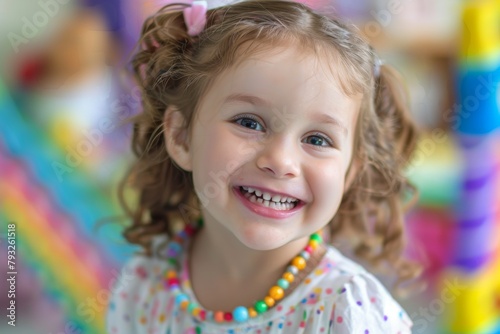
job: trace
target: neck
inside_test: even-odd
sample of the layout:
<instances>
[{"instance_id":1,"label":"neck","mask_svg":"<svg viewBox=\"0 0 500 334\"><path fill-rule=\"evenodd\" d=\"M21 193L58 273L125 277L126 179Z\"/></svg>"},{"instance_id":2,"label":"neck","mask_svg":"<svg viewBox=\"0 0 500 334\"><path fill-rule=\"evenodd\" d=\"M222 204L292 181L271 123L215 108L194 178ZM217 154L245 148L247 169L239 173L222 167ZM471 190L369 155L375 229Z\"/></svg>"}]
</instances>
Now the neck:
<instances>
[{"instance_id":1,"label":"neck","mask_svg":"<svg viewBox=\"0 0 500 334\"><path fill-rule=\"evenodd\" d=\"M276 249L266 251L250 249L243 244L229 231L218 223L212 223L205 221L204 227L196 234L191 244L190 254L189 258L192 287L200 303L208 309L218 309L229 310L239 305L244 305L248 306L267 295L269 289L283 274L292 259L296 255L307 245L309 236L296 240ZM225 291L224 298L220 298L220 291Z\"/></svg>"}]
</instances>

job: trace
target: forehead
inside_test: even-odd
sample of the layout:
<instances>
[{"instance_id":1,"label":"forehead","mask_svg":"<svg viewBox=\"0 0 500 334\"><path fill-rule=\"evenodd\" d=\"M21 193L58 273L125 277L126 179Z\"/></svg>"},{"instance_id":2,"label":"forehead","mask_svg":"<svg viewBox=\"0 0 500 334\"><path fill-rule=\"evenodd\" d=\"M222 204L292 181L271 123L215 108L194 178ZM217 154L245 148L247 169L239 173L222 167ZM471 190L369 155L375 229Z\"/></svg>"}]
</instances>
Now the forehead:
<instances>
[{"instance_id":1,"label":"forehead","mask_svg":"<svg viewBox=\"0 0 500 334\"><path fill-rule=\"evenodd\" d=\"M352 113L359 108L362 95L347 96L344 92L338 79L341 72L341 67L337 65L338 60L335 56L327 57L322 57L313 51L300 49L292 45L281 45L270 48L265 48L246 54L242 50L235 64L218 75L209 87L205 99L217 110L228 96L236 94L244 94L257 96L272 103L275 108L294 108L302 110L313 108L321 111L336 110L343 110Z\"/></svg>"}]
</instances>

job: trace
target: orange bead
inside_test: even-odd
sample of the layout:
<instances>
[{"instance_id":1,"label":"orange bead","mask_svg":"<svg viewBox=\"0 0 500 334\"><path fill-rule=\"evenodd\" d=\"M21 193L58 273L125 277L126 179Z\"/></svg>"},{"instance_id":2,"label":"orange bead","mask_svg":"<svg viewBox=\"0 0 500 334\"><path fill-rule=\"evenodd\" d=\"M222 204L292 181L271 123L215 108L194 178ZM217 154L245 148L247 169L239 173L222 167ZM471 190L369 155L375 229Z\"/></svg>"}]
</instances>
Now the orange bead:
<instances>
[{"instance_id":1,"label":"orange bead","mask_svg":"<svg viewBox=\"0 0 500 334\"><path fill-rule=\"evenodd\" d=\"M192 310L192 315L194 316L198 316L200 313L201 309L197 307Z\"/></svg>"},{"instance_id":2,"label":"orange bead","mask_svg":"<svg viewBox=\"0 0 500 334\"><path fill-rule=\"evenodd\" d=\"M292 264L298 268L300 270L304 269L306 266L306 262L304 258L300 256L296 256L292 261Z\"/></svg>"},{"instance_id":3,"label":"orange bead","mask_svg":"<svg viewBox=\"0 0 500 334\"><path fill-rule=\"evenodd\" d=\"M272 297L268 296L267 295L264 299L264 301L269 308L273 307L275 303L275 301Z\"/></svg>"},{"instance_id":4,"label":"orange bead","mask_svg":"<svg viewBox=\"0 0 500 334\"><path fill-rule=\"evenodd\" d=\"M253 318L257 316L258 314L253 307L249 307L251 308L248 308L248 312L250 317Z\"/></svg>"},{"instance_id":5,"label":"orange bead","mask_svg":"<svg viewBox=\"0 0 500 334\"><path fill-rule=\"evenodd\" d=\"M177 274L175 270L169 270L168 272L167 270L166 277L167 279L172 278L176 278L177 276Z\"/></svg>"},{"instance_id":6,"label":"orange bead","mask_svg":"<svg viewBox=\"0 0 500 334\"><path fill-rule=\"evenodd\" d=\"M283 298L284 294L284 290L281 287L277 286L273 286L269 291L269 296L275 300L279 300Z\"/></svg>"},{"instance_id":7,"label":"orange bead","mask_svg":"<svg viewBox=\"0 0 500 334\"><path fill-rule=\"evenodd\" d=\"M219 312L215 312L214 316L214 320L217 322L224 322L224 313L221 311L217 311Z\"/></svg>"},{"instance_id":8,"label":"orange bead","mask_svg":"<svg viewBox=\"0 0 500 334\"><path fill-rule=\"evenodd\" d=\"M314 240L310 240L308 244L310 246L314 249L316 249L317 248L319 244L318 241Z\"/></svg>"},{"instance_id":9,"label":"orange bead","mask_svg":"<svg viewBox=\"0 0 500 334\"><path fill-rule=\"evenodd\" d=\"M186 310L189 305L189 301L187 300L185 300L181 302L180 305L180 306L182 310Z\"/></svg>"},{"instance_id":10,"label":"orange bead","mask_svg":"<svg viewBox=\"0 0 500 334\"><path fill-rule=\"evenodd\" d=\"M293 274L289 272L285 272L282 277L290 283L292 283L294 280L294 276Z\"/></svg>"}]
</instances>

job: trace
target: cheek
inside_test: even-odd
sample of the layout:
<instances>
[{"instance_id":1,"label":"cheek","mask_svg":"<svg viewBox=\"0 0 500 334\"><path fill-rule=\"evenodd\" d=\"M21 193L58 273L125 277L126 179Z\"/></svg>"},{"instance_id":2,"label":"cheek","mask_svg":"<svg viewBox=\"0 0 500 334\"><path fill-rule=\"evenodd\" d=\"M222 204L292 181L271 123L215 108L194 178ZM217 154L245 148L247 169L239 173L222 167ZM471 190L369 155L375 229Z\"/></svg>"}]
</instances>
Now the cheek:
<instances>
[{"instance_id":1,"label":"cheek","mask_svg":"<svg viewBox=\"0 0 500 334\"><path fill-rule=\"evenodd\" d=\"M314 167L310 171L310 180L309 184L311 185L315 200L326 207L334 209L333 205L340 201L342 197L344 186L344 177L345 169L341 159L336 159L332 161L323 163L315 163Z\"/></svg>"}]
</instances>

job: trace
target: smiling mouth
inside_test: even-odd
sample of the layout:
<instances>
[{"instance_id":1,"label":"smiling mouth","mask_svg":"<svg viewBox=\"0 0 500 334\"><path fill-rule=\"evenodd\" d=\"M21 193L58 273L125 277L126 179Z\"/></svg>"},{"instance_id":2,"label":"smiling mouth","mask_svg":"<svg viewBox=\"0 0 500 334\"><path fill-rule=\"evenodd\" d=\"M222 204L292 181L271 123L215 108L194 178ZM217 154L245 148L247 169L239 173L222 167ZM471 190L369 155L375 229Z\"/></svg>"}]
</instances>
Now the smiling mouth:
<instances>
[{"instance_id":1,"label":"smiling mouth","mask_svg":"<svg viewBox=\"0 0 500 334\"><path fill-rule=\"evenodd\" d=\"M263 193L250 187L246 187L240 186L239 189L240 193L251 202L257 205L280 211L285 211L290 210L294 208L299 204L300 200L282 196L277 195L273 196L268 193Z\"/></svg>"}]
</instances>

